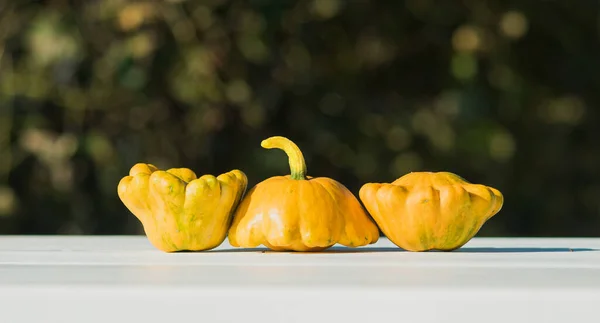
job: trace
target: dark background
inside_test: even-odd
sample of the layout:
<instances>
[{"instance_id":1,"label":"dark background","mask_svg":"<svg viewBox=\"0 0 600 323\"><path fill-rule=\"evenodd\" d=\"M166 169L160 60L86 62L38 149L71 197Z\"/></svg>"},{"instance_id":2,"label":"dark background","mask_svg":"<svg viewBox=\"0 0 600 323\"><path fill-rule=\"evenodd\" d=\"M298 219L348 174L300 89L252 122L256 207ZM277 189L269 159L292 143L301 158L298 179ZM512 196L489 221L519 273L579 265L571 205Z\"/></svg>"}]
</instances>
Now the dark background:
<instances>
[{"instance_id":1,"label":"dark background","mask_svg":"<svg viewBox=\"0 0 600 323\"><path fill-rule=\"evenodd\" d=\"M117 198L117 183L136 162L150 162L162 168L188 167L200 174L219 174L238 167L248 175L250 187L268 177L289 172L285 154L260 148L260 140L279 134L294 140L305 153L309 175L331 177L345 184L355 195L365 182L389 182L410 171L452 171L473 182L497 187L505 196L504 208L482 228L478 236L600 236L600 137L598 103L600 96L600 9L597 1L440 1L428 0L395 1L340 0L292 1L260 0L154 1L140 2L117 0L63 1L0 0L0 234L141 234L141 226Z\"/></svg>"}]
</instances>

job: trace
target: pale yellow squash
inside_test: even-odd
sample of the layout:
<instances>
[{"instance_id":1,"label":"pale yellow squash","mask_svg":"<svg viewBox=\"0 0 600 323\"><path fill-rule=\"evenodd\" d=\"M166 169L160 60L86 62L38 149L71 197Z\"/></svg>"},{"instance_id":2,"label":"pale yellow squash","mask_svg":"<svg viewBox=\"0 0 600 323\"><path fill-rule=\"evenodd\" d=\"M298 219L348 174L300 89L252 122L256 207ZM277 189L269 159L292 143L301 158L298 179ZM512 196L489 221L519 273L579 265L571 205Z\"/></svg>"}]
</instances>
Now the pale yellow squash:
<instances>
[{"instance_id":1,"label":"pale yellow squash","mask_svg":"<svg viewBox=\"0 0 600 323\"><path fill-rule=\"evenodd\" d=\"M198 178L192 170L185 168L175 168L163 171L150 164L138 163L131 168L129 175L121 179L118 185L118 196L127 208L139 219L150 242L158 249L166 252L183 251L197 251L208 250L216 247L224 241L232 219L233 212L245 192L247 184L247 179L244 173L238 170L234 170L220 175L216 177L212 175L204 175Z\"/></svg>"}]
</instances>

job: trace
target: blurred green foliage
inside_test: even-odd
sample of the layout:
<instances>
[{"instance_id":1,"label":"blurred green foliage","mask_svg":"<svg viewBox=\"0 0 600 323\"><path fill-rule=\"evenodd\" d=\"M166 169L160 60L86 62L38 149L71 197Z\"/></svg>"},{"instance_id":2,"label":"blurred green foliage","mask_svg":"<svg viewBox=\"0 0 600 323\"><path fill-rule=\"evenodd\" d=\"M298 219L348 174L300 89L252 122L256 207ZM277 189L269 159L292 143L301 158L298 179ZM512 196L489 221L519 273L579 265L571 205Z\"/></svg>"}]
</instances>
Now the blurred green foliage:
<instances>
[{"instance_id":1,"label":"blurred green foliage","mask_svg":"<svg viewBox=\"0 0 600 323\"><path fill-rule=\"evenodd\" d=\"M337 178L356 194L364 182L391 181L410 171L452 171L474 182L496 187L506 195L505 208L484 226L479 235L598 236L600 232L600 153L597 103L600 86L599 7L596 1L455 1L281 0L127 1L123 0L51 1L0 0L0 234L112 234L141 233L141 226L116 197L116 184L135 162L149 162L161 167L190 167L200 174L218 174L238 167L248 175L251 186L268 177L289 172L285 154L261 149L260 140L272 135L284 135L295 141L304 151L310 175Z\"/></svg>"}]
</instances>

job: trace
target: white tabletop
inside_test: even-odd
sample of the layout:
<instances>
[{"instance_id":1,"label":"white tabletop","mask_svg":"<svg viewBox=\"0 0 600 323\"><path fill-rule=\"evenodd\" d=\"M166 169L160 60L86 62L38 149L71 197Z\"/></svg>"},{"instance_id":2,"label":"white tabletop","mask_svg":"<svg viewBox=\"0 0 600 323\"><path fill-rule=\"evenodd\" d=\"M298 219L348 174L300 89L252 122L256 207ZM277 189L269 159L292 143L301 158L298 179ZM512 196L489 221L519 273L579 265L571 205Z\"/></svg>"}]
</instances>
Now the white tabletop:
<instances>
[{"instance_id":1,"label":"white tabletop","mask_svg":"<svg viewBox=\"0 0 600 323\"><path fill-rule=\"evenodd\" d=\"M213 251L193 253L164 253L153 248L144 236L92 237L62 236L0 236L0 323L35 322L85 323L108 322L148 323L153 322L305 322L426 322L600 322L600 239L520 239L475 238L458 251L417 253L402 251L383 238L374 246L352 249L338 247L319 253L292 253L234 248L225 243Z\"/></svg>"}]
</instances>

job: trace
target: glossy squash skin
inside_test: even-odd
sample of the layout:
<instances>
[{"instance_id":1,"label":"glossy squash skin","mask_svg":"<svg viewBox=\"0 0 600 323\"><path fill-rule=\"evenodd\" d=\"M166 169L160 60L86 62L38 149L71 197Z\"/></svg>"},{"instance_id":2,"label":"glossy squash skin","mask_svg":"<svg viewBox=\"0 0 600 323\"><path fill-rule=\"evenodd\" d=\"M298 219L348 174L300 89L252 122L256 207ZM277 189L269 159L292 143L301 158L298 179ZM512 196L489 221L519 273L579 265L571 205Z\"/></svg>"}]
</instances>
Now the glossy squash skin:
<instances>
[{"instance_id":1,"label":"glossy squash skin","mask_svg":"<svg viewBox=\"0 0 600 323\"><path fill-rule=\"evenodd\" d=\"M501 192L494 188L478 184L472 184L459 176L448 172L414 172L403 176L391 183L368 183L362 186L359 192L359 197L384 234L396 245L408 251L423 251L434 250L451 251L461 247L474 237L486 221L499 212L504 202L504 198Z\"/></svg>"},{"instance_id":2,"label":"glossy squash skin","mask_svg":"<svg viewBox=\"0 0 600 323\"><path fill-rule=\"evenodd\" d=\"M124 204L140 221L149 240L156 248L165 252L186 251L197 251L208 250L216 247L224 241L232 219L233 212L245 192L247 184L247 176L242 172L236 169L216 177L212 175L204 175L198 178L192 170L185 168L175 168L164 171L158 169L152 164L138 163L131 168L129 175L121 179L118 185L118 196Z\"/></svg>"},{"instance_id":3,"label":"glossy squash skin","mask_svg":"<svg viewBox=\"0 0 600 323\"><path fill-rule=\"evenodd\" d=\"M277 148L282 149L288 154L291 171L291 175L271 177L259 183L248 192L236 210L228 238L231 245L239 247L256 247L262 245L276 251L319 251L327 249L337 243L351 247L364 246L376 242L379 237L379 229L362 207L357 199L344 185L330 178L306 176L306 168L303 156L299 148L287 138L276 136L264 140L261 145L266 149Z\"/></svg>"}]
</instances>

